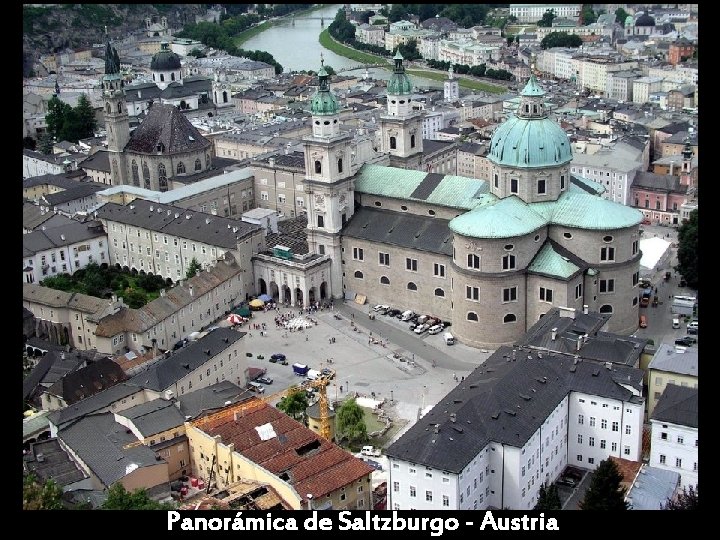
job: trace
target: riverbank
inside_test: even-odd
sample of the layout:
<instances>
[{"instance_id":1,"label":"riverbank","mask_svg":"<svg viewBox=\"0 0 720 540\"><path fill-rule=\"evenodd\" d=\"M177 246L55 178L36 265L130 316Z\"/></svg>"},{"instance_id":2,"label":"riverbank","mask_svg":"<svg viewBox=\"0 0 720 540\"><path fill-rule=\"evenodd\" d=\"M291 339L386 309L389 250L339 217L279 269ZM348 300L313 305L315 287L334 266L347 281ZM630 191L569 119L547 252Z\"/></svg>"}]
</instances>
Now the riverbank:
<instances>
[{"instance_id":1,"label":"riverbank","mask_svg":"<svg viewBox=\"0 0 720 540\"><path fill-rule=\"evenodd\" d=\"M275 20L267 20L256 26L248 29L247 29L236 36L234 41L236 46L239 47L245 42L273 26ZM307 15L313 12L324 8L326 5L319 4L315 6L304 10L296 11L278 18L277 20L287 19L296 16Z\"/></svg>"},{"instance_id":2,"label":"riverbank","mask_svg":"<svg viewBox=\"0 0 720 540\"><path fill-rule=\"evenodd\" d=\"M382 67L391 68L392 66L388 59L368 53L354 49L338 42L330 35L328 30L324 29L319 36L319 41L322 46L341 56L366 64L375 63ZM458 78L460 86L475 91L482 91L495 94L501 94L508 90L504 87L494 85L480 81L464 78L455 74ZM447 73L412 69L406 69L407 73L419 77L439 81L443 81L447 79Z\"/></svg>"}]
</instances>

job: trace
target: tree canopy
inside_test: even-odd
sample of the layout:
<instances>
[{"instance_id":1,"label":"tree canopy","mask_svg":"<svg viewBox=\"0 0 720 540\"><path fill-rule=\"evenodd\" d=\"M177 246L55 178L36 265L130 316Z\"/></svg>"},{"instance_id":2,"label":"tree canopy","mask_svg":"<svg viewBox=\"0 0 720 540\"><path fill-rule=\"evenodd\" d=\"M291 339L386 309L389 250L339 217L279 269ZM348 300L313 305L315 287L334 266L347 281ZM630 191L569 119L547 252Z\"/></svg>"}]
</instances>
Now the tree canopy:
<instances>
[{"instance_id":1,"label":"tree canopy","mask_svg":"<svg viewBox=\"0 0 720 540\"><path fill-rule=\"evenodd\" d=\"M551 27L553 19L556 17L554 9L547 9L540 20L535 24L539 27Z\"/></svg>"},{"instance_id":2,"label":"tree canopy","mask_svg":"<svg viewBox=\"0 0 720 540\"><path fill-rule=\"evenodd\" d=\"M137 489L129 493L121 483L116 483L109 488L108 492L108 496L101 508L104 510L169 510L174 509L174 505L164 503L160 503L150 498L145 489Z\"/></svg>"},{"instance_id":3,"label":"tree canopy","mask_svg":"<svg viewBox=\"0 0 720 540\"><path fill-rule=\"evenodd\" d=\"M622 477L614 461L608 458L602 461L595 470L589 487L579 505L582 510L628 510L628 504L625 500L625 489L620 487Z\"/></svg>"},{"instance_id":4,"label":"tree canopy","mask_svg":"<svg viewBox=\"0 0 720 540\"><path fill-rule=\"evenodd\" d=\"M588 25L593 23L597 21L599 14L594 11L591 4L583 4L582 10L580 16L584 25Z\"/></svg>"},{"instance_id":5,"label":"tree canopy","mask_svg":"<svg viewBox=\"0 0 720 540\"><path fill-rule=\"evenodd\" d=\"M356 402L354 397L345 401L339 409L337 414L338 420L338 431L352 443L366 442L367 438L367 428L364 418L364 411Z\"/></svg>"},{"instance_id":6,"label":"tree canopy","mask_svg":"<svg viewBox=\"0 0 720 540\"><path fill-rule=\"evenodd\" d=\"M616 22L624 26L625 22L625 21L629 15L621 6L620 8L619 8L615 10Z\"/></svg>"},{"instance_id":7,"label":"tree canopy","mask_svg":"<svg viewBox=\"0 0 720 540\"><path fill-rule=\"evenodd\" d=\"M306 393L296 386L295 387L296 391L291 391L278 402L277 408L289 416L297 420L302 418L308 406L308 399Z\"/></svg>"},{"instance_id":8,"label":"tree canopy","mask_svg":"<svg viewBox=\"0 0 720 540\"><path fill-rule=\"evenodd\" d=\"M81 139L93 136L96 125L95 114L90 102L85 94L82 93L75 108L60 100L57 96L53 96L48 103L48 112L46 116L46 121L48 128L48 132L57 142L65 140L72 142L77 142Z\"/></svg>"},{"instance_id":9,"label":"tree canopy","mask_svg":"<svg viewBox=\"0 0 720 540\"><path fill-rule=\"evenodd\" d=\"M63 509L62 498L62 489L53 481L48 479L45 483L41 483L33 474L29 474L23 477L23 510L42 510Z\"/></svg>"},{"instance_id":10,"label":"tree canopy","mask_svg":"<svg viewBox=\"0 0 720 540\"><path fill-rule=\"evenodd\" d=\"M186 279L189 279L196 275L198 272L202 270L202 266L194 256L190 262L190 263L186 272Z\"/></svg>"},{"instance_id":11,"label":"tree canopy","mask_svg":"<svg viewBox=\"0 0 720 540\"><path fill-rule=\"evenodd\" d=\"M540 45L544 49L556 47L578 47L582 45L582 39L577 35L564 32L551 32L543 38Z\"/></svg>"},{"instance_id":12,"label":"tree canopy","mask_svg":"<svg viewBox=\"0 0 720 540\"><path fill-rule=\"evenodd\" d=\"M697 289L699 282L698 251L699 251L698 240L698 209L691 211L688 220L683 223L678 230L678 251L677 253L678 263L675 268L683 277L686 281L688 286L692 288Z\"/></svg>"},{"instance_id":13,"label":"tree canopy","mask_svg":"<svg viewBox=\"0 0 720 540\"><path fill-rule=\"evenodd\" d=\"M684 490L674 498L670 498L662 508L664 510L699 510L698 488L691 485L682 489Z\"/></svg>"},{"instance_id":14,"label":"tree canopy","mask_svg":"<svg viewBox=\"0 0 720 540\"><path fill-rule=\"evenodd\" d=\"M533 509L537 511L556 510L562 510L561 502L558 490L557 485L553 484L546 486L544 483L540 488L537 504Z\"/></svg>"}]
</instances>

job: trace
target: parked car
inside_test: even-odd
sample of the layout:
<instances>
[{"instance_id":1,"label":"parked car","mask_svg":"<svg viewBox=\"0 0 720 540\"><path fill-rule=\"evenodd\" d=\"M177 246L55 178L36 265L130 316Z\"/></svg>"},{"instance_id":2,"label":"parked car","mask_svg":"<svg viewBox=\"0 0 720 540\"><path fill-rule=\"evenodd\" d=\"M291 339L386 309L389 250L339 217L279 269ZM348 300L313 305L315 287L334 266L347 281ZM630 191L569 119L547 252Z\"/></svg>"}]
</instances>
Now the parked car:
<instances>
[{"instance_id":1,"label":"parked car","mask_svg":"<svg viewBox=\"0 0 720 540\"><path fill-rule=\"evenodd\" d=\"M263 376L256 378L256 382L268 385L273 383L273 379L269 377Z\"/></svg>"},{"instance_id":2,"label":"parked car","mask_svg":"<svg viewBox=\"0 0 720 540\"><path fill-rule=\"evenodd\" d=\"M414 321L409 324L409 328L410 330L414 330L418 325L419 327L419 323L416 322L418 321Z\"/></svg>"},{"instance_id":3,"label":"parked car","mask_svg":"<svg viewBox=\"0 0 720 540\"><path fill-rule=\"evenodd\" d=\"M388 312L390 308L387 306L383 306L376 312L379 314L384 315Z\"/></svg>"},{"instance_id":4,"label":"parked car","mask_svg":"<svg viewBox=\"0 0 720 540\"><path fill-rule=\"evenodd\" d=\"M286 360L286 355L282 353L275 353L273 354L272 354L269 360L270 362L275 363L281 362Z\"/></svg>"},{"instance_id":5,"label":"parked car","mask_svg":"<svg viewBox=\"0 0 720 540\"><path fill-rule=\"evenodd\" d=\"M389 306L385 305L377 305L373 307L373 311L378 312L382 309L389 309Z\"/></svg>"},{"instance_id":6,"label":"parked car","mask_svg":"<svg viewBox=\"0 0 720 540\"><path fill-rule=\"evenodd\" d=\"M687 324L687 334L697 335L698 333L698 320L694 320Z\"/></svg>"},{"instance_id":7,"label":"parked car","mask_svg":"<svg viewBox=\"0 0 720 540\"><path fill-rule=\"evenodd\" d=\"M443 329L443 325L441 324L436 324L428 329L428 333L432 335L439 334Z\"/></svg>"},{"instance_id":8,"label":"parked car","mask_svg":"<svg viewBox=\"0 0 720 540\"><path fill-rule=\"evenodd\" d=\"M697 338L691 335L686 335L686 336L676 339L674 343L677 345L686 346L691 346L697 343Z\"/></svg>"},{"instance_id":9,"label":"parked car","mask_svg":"<svg viewBox=\"0 0 720 540\"><path fill-rule=\"evenodd\" d=\"M558 479L556 483L560 485L564 485L570 487L575 487L577 484L577 482L571 478L567 477L560 477L562 478Z\"/></svg>"},{"instance_id":10,"label":"parked car","mask_svg":"<svg viewBox=\"0 0 720 540\"><path fill-rule=\"evenodd\" d=\"M395 317L400 314L402 313L399 309L393 308L391 308L384 314L390 317Z\"/></svg>"},{"instance_id":11,"label":"parked car","mask_svg":"<svg viewBox=\"0 0 720 540\"><path fill-rule=\"evenodd\" d=\"M427 322L416 327L413 331L417 334L419 335L423 333L429 329L429 324L428 326Z\"/></svg>"}]
</instances>

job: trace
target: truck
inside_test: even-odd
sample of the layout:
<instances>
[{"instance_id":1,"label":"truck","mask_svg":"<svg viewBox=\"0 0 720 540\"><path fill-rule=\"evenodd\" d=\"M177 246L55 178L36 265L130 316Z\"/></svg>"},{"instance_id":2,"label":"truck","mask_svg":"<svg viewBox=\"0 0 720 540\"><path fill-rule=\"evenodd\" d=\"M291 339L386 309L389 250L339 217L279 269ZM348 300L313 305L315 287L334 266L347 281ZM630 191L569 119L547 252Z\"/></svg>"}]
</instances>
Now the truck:
<instances>
[{"instance_id":1,"label":"truck","mask_svg":"<svg viewBox=\"0 0 720 540\"><path fill-rule=\"evenodd\" d=\"M644 289L643 290L641 294L640 307L646 307L649 305L652 295L653 291L652 287L648 287Z\"/></svg>"},{"instance_id":2,"label":"truck","mask_svg":"<svg viewBox=\"0 0 720 540\"><path fill-rule=\"evenodd\" d=\"M308 365L297 363L293 363L292 366L293 372L298 376L306 376L309 370L310 369Z\"/></svg>"},{"instance_id":3,"label":"truck","mask_svg":"<svg viewBox=\"0 0 720 540\"><path fill-rule=\"evenodd\" d=\"M671 314L693 316L697 303L696 298L691 296L677 295L673 297L673 300L671 306Z\"/></svg>"},{"instance_id":4,"label":"truck","mask_svg":"<svg viewBox=\"0 0 720 540\"><path fill-rule=\"evenodd\" d=\"M381 450L372 446L363 446L361 450L361 454L366 456L370 456L377 457L381 456Z\"/></svg>"},{"instance_id":5,"label":"truck","mask_svg":"<svg viewBox=\"0 0 720 540\"><path fill-rule=\"evenodd\" d=\"M309 380L314 380L321 376L322 375L320 371L313 369L309 369L306 373L306 378Z\"/></svg>"}]
</instances>

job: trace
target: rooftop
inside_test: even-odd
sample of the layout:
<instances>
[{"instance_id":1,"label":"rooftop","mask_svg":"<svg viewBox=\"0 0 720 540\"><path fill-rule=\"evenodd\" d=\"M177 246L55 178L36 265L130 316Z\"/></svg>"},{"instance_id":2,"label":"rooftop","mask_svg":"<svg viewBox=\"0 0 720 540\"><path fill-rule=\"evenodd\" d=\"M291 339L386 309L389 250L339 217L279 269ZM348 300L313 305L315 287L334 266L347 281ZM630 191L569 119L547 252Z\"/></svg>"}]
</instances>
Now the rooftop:
<instances>
[{"instance_id":1,"label":"rooftop","mask_svg":"<svg viewBox=\"0 0 720 540\"><path fill-rule=\"evenodd\" d=\"M675 493L678 488L680 481L680 474L677 472L650 466L643 464L634 482L626 494L626 501L630 504L629 509L634 510L660 510Z\"/></svg>"},{"instance_id":2,"label":"rooftop","mask_svg":"<svg viewBox=\"0 0 720 540\"><path fill-rule=\"evenodd\" d=\"M25 466L29 472L33 473L42 484L51 479L61 488L74 484L88 477L75 463L60 445L58 439L55 438L37 442L31 445L31 454L25 458Z\"/></svg>"},{"instance_id":3,"label":"rooftop","mask_svg":"<svg viewBox=\"0 0 720 540\"><path fill-rule=\"evenodd\" d=\"M209 150L211 143L201 135L199 131L192 125L185 115L181 113L176 106L156 103L149 109L147 116L132 134L125 148L126 151L148 154L154 154L159 152L165 155Z\"/></svg>"},{"instance_id":4,"label":"rooftop","mask_svg":"<svg viewBox=\"0 0 720 540\"><path fill-rule=\"evenodd\" d=\"M125 409L115 414L129 419L145 438L183 425L185 420L184 416L173 402L163 399L154 399L154 400Z\"/></svg>"},{"instance_id":5,"label":"rooftop","mask_svg":"<svg viewBox=\"0 0 720 540\"><path fill-rule=\"evenodd\" d=\"M118 365L109 358L102 358L83 367L66 374L47 389L47 393L60 397L69 405L93 395L126 379L126 375Z\"/></svg>"},{"instance_id":6,"label":"rooftop","mask_svg":"<svg viewBox=\"0 0 720 540\"><path fill-rule=\"evenodd\" d=\"M698 429L698 389L672 384L668 384L665 388L653 411L651 420L662 422L666 422Z\"/></svg>"},{"instance_id":7,"label":"rooftop","mask_svg":"<svg viewBox=\"0 0 720 540\"><path fill-rule=\"evenodd\" d=\"M698 352L696 348L690 348L680 347L670 344L663 343L658 348L656 352L648 366L648 369L698 377Z\"/></svg>"}]
</instances>

